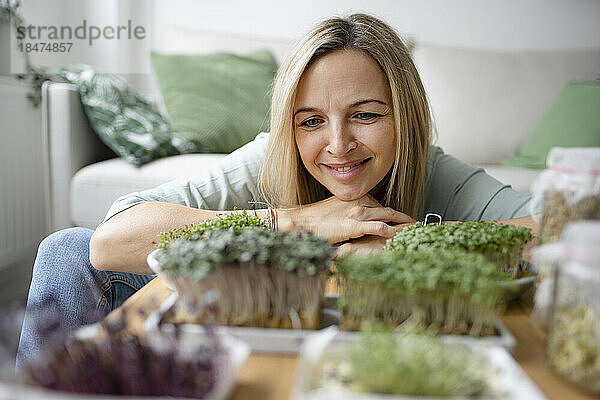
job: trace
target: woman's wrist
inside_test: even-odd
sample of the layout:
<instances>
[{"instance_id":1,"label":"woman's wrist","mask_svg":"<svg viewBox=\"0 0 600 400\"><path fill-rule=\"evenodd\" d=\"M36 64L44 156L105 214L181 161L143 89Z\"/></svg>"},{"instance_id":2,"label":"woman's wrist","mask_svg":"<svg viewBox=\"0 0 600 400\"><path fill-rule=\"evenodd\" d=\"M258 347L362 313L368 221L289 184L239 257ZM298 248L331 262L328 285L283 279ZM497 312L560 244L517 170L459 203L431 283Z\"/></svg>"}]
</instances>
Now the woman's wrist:
<instances>
[{"instance_id":1,"label":"woman's wrist","mask_svg":"<svg viewBox=\"0 0 600 400\"><path fill-rule=\"evenodd\" d=\"M292 209L271 209L268 208L264 209L255 210L255 215L259 218L264 221L267 226L268 227L275 230L286 231L293 231L295 226L293 214Z\"/></svg>"},{"instance_id":2,"label":"woman's wrist","mask_svg":"<svg viewBox=\"0 0 600 400\"><path fill-rule=\"evenodd\" d=\"M296 230L296 216L295 209L277 209L276 216L277 214L277 219L278 229L284 231L291 232Z\"/></svg>"}]
</instances>

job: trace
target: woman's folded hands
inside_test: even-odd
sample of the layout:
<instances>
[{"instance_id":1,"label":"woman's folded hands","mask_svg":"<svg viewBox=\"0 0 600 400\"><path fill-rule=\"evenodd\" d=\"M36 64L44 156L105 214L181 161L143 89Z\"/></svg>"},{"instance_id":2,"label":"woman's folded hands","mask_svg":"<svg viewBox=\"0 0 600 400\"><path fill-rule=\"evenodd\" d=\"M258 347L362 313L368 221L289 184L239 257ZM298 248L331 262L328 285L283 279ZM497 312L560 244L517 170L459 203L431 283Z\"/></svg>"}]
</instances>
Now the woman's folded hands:
<instances>
[{"instance_id":1,"label":"woman's folded hands","mask_svg":"<svg viewBox=\"0 0 600 400\"><path fill-rule=\"evenodd\" d=\"M343 253L352 252L368 253L382 249L387 239L392 237L407 224L411 224L415 222L413 218L403 213L382 205L368 194L359 199L351 201L343 201L334 196L312 204L295 208L277 210L279 229L290 231L307 231L325 238L333 244L339 244L338 255Z\"/></svg>"}]
</instances>

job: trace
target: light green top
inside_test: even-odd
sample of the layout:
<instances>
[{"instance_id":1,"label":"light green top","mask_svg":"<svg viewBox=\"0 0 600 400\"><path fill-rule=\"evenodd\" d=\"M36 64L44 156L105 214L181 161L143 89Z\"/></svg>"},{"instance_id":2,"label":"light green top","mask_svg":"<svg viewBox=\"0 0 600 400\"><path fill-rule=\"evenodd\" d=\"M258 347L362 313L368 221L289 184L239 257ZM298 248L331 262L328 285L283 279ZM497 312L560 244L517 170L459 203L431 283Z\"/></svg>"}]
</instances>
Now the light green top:
<instances>
[{"instance_id":1,"label":"light green top","mask_svg":"<svg viewBox=\"0 0 600 400\"><path fill-rule=\"evenodd\" d=\"M106 216L105 221L114 215L134 205L147 201L154 201L174 203L202 209L215 210L250 209L249 201L258 201L262 200L257 187L257 179L270 133L260 133L253 141L233 152L214 165L191 178L179 179L163 184L155 188L122 196L113 203ZM422 208L424 213L433 212L442 215L444 220L496 220L521 217L528 215L527 204L532 196L517 192L510 187L487 175L483 169L474 167L444 153L440 148L433 146L430 152L426 175L426 183Z\"/></svg>"}]
</instances>

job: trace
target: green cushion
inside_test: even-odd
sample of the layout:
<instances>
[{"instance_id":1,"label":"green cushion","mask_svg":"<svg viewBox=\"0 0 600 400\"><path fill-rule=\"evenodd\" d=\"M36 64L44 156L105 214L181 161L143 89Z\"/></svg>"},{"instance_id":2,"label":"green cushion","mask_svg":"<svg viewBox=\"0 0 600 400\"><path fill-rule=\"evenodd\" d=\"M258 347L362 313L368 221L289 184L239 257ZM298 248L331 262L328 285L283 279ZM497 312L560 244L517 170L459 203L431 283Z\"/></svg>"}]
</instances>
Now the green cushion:
<instances>
[{"instance_id":1,"label":"green cushion","mask_svg":"<svg viewBox=\"0 0 600 400\"><path fill-rule=\"evenodd\" d=\"M517 153L517 154L504 160L502 164L508 166L527 168L542 169L546 167L546 158L550 149L555 146L568 147L591 147L600 146L600 82L588 81L575 81L567 84L561 91L548 111L543 117Z\"/></svg>"},{"instance_id":2,"label":"green cushion","mask_svg":"<svg viewBox=\"0 0 600 400\"><path fill-rule=\"evenodd\" d=\"M81 98L83 107L92 128L107 145L117 154L129 162L137 166L158 158L187 152L193 147L183 139L172 133L168 122L162 116L156 106L138 92L121 77L110 73L101 72L88 65L80 64L61 68L59 73L65 80L76 85Z\"/></svg>"},{"instance_id":3,"label":"green cushion","mask_svg":"<svg viewBox=\"0 0 600 400\"><path fill-rule=\"evenodd\" d=\"M152 63L173 129L184 138L194 144L197 152L228 153L251 141L260 132L269 130L270 89L277 68L277 64L272 54L266 50L260 50L245 56L223 53L217 53L205 55L176 55L152 54Z\"/></svg>"}]
</instances>

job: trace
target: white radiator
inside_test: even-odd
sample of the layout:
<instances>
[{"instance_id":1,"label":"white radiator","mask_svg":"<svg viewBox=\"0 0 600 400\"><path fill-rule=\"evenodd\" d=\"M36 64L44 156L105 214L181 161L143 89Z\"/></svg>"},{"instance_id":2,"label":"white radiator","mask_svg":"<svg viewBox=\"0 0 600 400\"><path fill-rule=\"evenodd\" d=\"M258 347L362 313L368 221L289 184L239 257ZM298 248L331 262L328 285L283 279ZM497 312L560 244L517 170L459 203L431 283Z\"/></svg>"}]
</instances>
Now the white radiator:
<instances>
[{"instance_id":1,"label":"white radiator","mask_svg":"<svg viewBox=\"0 0 600 400\"><path fill-rule=\"evenodd\" d=\"M23 260L30 260L35 252L39 243L48 232L46 214L44 158L40 108L34 108L26 96L29 90L27 85L12 78L2 76L0 80L0 269Z\"/></svg>"}]
</instances>

